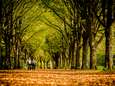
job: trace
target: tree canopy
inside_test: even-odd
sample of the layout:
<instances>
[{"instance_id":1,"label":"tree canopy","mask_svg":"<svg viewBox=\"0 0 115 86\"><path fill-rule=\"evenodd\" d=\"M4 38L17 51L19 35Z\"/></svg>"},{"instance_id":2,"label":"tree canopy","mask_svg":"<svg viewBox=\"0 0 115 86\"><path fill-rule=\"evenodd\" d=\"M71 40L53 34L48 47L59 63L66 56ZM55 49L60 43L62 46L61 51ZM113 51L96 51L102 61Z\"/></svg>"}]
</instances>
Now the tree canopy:
<instances>
[{"instance_id":1,"label":"tree canopy","mask_svg":"<svg viewBox=\"0 0 115 86\"><path fill-rule=\"evenodd\" d=\"M8 69L27 68L27 62L26 62L28 58L35 59L36 61L37 68L56 68L79 69L99 69L100 66L104 68L105 69L110 69L110 70L114 69L114 65L115 63L113 63L115 59L114 57L115 53L115 29L114 31L115 25L115 4L114 0L95 0L97 1L91 0L0 0L0 69ZM101 59L101 64L100 62Z\"/></svg>"}]
</instances>

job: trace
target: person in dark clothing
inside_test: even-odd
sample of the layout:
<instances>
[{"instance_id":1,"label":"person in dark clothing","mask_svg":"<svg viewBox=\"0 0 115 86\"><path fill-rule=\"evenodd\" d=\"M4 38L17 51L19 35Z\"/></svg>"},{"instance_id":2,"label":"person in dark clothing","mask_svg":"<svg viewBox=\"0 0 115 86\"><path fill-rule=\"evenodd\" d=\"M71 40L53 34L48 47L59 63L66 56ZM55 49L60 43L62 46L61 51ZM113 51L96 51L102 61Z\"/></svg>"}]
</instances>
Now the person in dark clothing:
<instances>
[{"instance_id":1,"label":"person in dark clothing","mask_svg":"<svg viewBox=\"0 0 115 86\"><path fill-rule=\"evenodd\" d=\"M36 65L36 61L32 58L29 58L27 61L28 68L29 70L34 69L35 69Z\"/></svg>"},{"instance_id":2,"label":"person in dark clothing","mask_svg":"<svg viewBox=\"0 0 115 86\"><path fill-rule=\"evenodd\" d=\"M32 69L35 69L36 65L36 61L33 59L32 58L31 63Z\"/></svg>"},{"instance_id":3,"label":"person in dark clothing","mask_svg":"<svg viewBox=\"0 0 115 86\"><path fill-rule=\"evenodd\" d=\"M31 68L31 59L29 59L31 58L27 59L27 63L29 71Z\"/></svg>"}]
</instances>

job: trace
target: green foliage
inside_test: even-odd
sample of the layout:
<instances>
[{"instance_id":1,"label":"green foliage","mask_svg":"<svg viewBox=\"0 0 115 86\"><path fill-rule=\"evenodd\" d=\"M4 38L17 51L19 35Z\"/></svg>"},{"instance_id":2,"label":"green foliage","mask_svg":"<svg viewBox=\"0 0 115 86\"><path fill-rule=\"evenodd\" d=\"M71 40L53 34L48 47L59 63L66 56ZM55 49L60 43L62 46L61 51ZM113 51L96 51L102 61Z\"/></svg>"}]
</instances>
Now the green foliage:
<instances>
[{"instance_id":1,"label":"green foliage","mask_svg":"<svg viewBox=\"0 0 115 86\"><path fill-rule=\"evenodd\" d=\"M55 36L54 34L49 34L51 35L46 36L46 41L45 42L47 46L48 47L44 47L48 49L45 49L50 52L48 53L53 53L60 52L61 51L60 46L61 48L61 43L60 39L58 35L57 36L55 32Z\"/></svg>"},{"instance_id":2,"label":"green foliage","mask_svg":"<svg viewBox=\"0 0 115 86\"><path fill-rule=\"evenodd\" d=\"M101 54L97 54L97 66L105 66L105 55Z\"/></svg>"},{"instance_id":3,"label":"green foliage","mask_svg":"<svg viewBox=\"0 0 115 86\"><path fill-rule=\"evenodd\" d=\"M68 64L73 65L73 60L76 60L76 53L78 48L82 49L83 47L82 42L83 44L83 32L85 32L89 34L90 32L88 25L90 22L85 21L87 20L93 16L92 13L91 14L92 16L86 14L90 13L86 9L91 6L86 3L84 4L84 1L66 0L2 0L2 5L0 9L2 8L0 16L2 15L3 18L0 18L0 47L2 51L0 51L1 56L4 61L3 62L3 67L5 64L6 57L8 53L9 52L9 57L11 61L11 65L12 67L16 65L17 67L18 63L22 68L26 68L26 59L30 57L34 57L37 60L38 64L42 64L44 67L48 61L48 65L51 65L50 61L54 64L55 64L52 60L54 54L59 53L59 55L63 55L57 60L60 60L60 63L67 65ZM97 51L97 69L102 70L105 63L105 55L104 57L105 49L105 38L99 45L96 51ZM104 34L104 28L95 17L91 19L96 21L97 26L93 25L90 27L98 27L98 23L100 25L99 29L93 31L93 29L91 30L95 37L93 42L93 46L97 40L98 41L100 37ZM113 32L113 38L112 42L113 48L112 53L115 54L115 39L114 35L115 31L114 30L114 26L115 24L112 24ZM98 1L97 0L96 2L100 7L101 1L99 5ZM99 16L100 14L100 8L98 13L98 10L97 12ZM10 52L9 50L8 52L6 48L10 49ZM19 58L20 63L21 64L19 64L18 60ZM79 7L78 5L77 3L79 3ZM83 3L84 5L82 6ZM9 43L6 42L8 41Z\"/></svg>"},{"instance_id":4,"label":"green foliage","mask_svg":"<svg viewBox=\"0 0 115 86\"><path fill-rule=\"evenodd\" d=\"M103 71L105 67L103 66L97 66L97 70L99 70Z\"/></svg>"}]
</instances>

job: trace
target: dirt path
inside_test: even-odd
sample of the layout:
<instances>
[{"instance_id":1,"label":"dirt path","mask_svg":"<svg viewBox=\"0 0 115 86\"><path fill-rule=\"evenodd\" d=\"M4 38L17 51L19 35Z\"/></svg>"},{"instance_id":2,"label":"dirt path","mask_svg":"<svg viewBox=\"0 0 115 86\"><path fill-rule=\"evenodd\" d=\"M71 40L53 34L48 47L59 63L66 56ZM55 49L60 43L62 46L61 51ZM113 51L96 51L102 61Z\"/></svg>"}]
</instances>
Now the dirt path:
<instances>
[{"instance_id":1,"label":"dirt path","mask_svg":"<svg viewBox=\"0 0 115 86\"><path fill-rule=\"evenodd\" d=\"M25 70L8 70L10 71L5 70L1 70L0 73L0 86L115 86L115 72L109 73L105 73L94 71L83 71L67 70L29 70L31 71Z\"/></svg>"}]
</instances>

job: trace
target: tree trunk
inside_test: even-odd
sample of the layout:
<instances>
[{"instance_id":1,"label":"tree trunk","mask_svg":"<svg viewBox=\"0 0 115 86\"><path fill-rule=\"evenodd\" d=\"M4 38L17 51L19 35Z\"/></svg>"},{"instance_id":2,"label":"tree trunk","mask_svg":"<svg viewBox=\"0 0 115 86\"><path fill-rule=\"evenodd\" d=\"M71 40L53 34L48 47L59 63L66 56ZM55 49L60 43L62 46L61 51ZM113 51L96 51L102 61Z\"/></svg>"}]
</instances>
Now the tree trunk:
<instances>
[{"instance_id":1,"label":"tree trunk","mask_svg":"<svg viewBox=\"0 0 115 86\"><path fill-rule=\"evenodd\" d=\"M15 34L14 43L14 69L17 69L17 60L18 54L17 53L18 49L17 46L18 44L17 43L16 32L15 30Z\"/></svg>"},{"instance_id":2,"label":"tree trunk","mask_svg":"<svg viewBox=\"0 0 115 86\"><path fill-rule=\"evenodd\" d=\"M94 34L95 36L94 32L96 31L95 22L93 20L94 20L94 16L93 18L91 23L90 32L89 41L90 39L89 43L90 47L90 69L96 69L96 49L97 45L96 44L95 38Z\"/></svg>"},{"instance_id":3,"label":"tree trunk","mask_svg":"<svg viewBox=\"0 0 115 86\"><path fill-rule=\"evenodd\" d=\"M1 44L2 36L2 22L1 24L2 18L2 1L0 0L0 70L2 67L2 48Z\"/></svg>"},{"instance_id":4,"label":"tree trunk","mask_svg":"<svg viewBox=\"0 0 115 86\"><path fill-rule=\"evenodd\" d=\"M71 69L75 68L75 64L74 66L75 62L75 56L74 55L75 51L74 53L75 49L75 38L73 38L71 49Z\"/></svg>"},{"instance_id":5,"label":"tree trunk","mask_svg":"<svg viewBox=\"0 0 115 86\"><path fill-rule=\"evenodd\" d=\"M82 69L80 67L80 52L81 48L79 46L76 50L76 68Z\"/></svg>"},{"instance_id":6,"label":"tree trunk","mask_svg":"<svg viewBox=\"0 0 115 86\"><path fill-rule=\"evenodd\" d=\"M14 69L18 68L17 67L16 56L17 58L16 49L17 48L14 48Z\"/></svg>"},{"instance_id":7,"label":"tree trunk","mask_svg":"<svg viewBox=\"0 0 115 86\"><path fill-rule=\"evenodd\" d=\"M0 44L0 69L2 69L2 62L3 64L2 55L2 50L1 43ZM1 39L0 41L1 42Z\"/></svg>"},{"instance_id":8,"label":"tree trunk","mask_svg":"<svg viewBox=\"0 0 115 86\"><path fill-rule=\"evenodd\" d=\"M21 46L20 48L21 44L20 45L21 41L22 40L18 39L18 47L17 45L18 49L18 53L17 51L18 55L17 53L18 57L17 60L18 58L18 65L17 65L19 69L20 67L20 60L21 50Z\"/></svg>"},{"instance_id":9,"label":"tree trunk","mask_svg":"<svg viewBox=\"0 0 115 86\"><path fill-rule=\"evenodd\" d=\"M96 69L96 47L94 46L90 46L90 69Z\"/></svg>"},{"instance_id":10,"label":"tree trunk","mask_svg":"<svg viewBox=\"0 0 115 86\"><path fill-rule=\"evenodd\" d=\"M88 69L88 35L85 31L83 34L83 49L82 53L83 51L82 56L82 69Z\"/></svg>"},{"instance_id":11,"label":"tree trunk","mask_svg":"<svg viewBox=\"0 0 115 86\"><path fill-rule=\"evenodd\" d=\"M112 52L112 45L111 40L112 42L111 37L112 39L111 34L111 29L107 28L108 30L106 32L106 47L105 54L106 68L107 68L111 70L113 65Z\"/></svg>"},{"instance_id":12,"label":"tree trunk","mask_svg":"<svg viewBox=\"0 0 115 86\"><path fill-rule=\"evenodd\" d=\"M0 24L0 70L2 67L2 62L3 64L2 57L2 42L1 44L2 37L1 28L2 30L1 22Z\"/></svg>"},{"instance_id":13,"label":"tree trunk","mask_svg":"<svg viewBox=\"0 0 115 86\"><path fill-rule=\"evenodd\" d=\"M105 35L106 39L105 43L106 47L105 52L105 59L106 65L105 63L106 68L110 69L111 71L112 69L113 64L112 53L112 42L111 44L112 40L112 27L111 29L112 21L112 0L107 0L107 5L108 3L107 10L107 24L105 30Z\"/></svg>"},{"instance_id":14,"label":"tree trunk","mask_svg":"<svg viewBox=\"0 0 115 86\"><path fill-rule=\"evenodd\" d=\"M61 53L58 52L54 53L53 59L55 62L55 68L57 69L59 65L58 66L59 57L60 59L60 54Z\"/></svg>"},{"instance_id":15,"label":"tree trunk","mask_svg":"<svg viewBox=\"0 0 115 86\"><path fill-rule=\"evenodd\" d=\"M76 42L76 68L80 68L81 70L81 63L83 62L80 62L80 57L81 45L82 32L82 31L81 27L82 29L81 25L80 28L77 29L79 29Z\"/></svg>"},{"instance_id":16,"label":"tree trunk","mask_svg":"<svg viewBox=\"0 0 115 86\"><path fill-rule=\"evenodd\" d=\"M6 53L6 59L5 66L6 64L6 69L10 69L11 67L10 52L10 41L9 37L5 37L7 38L5 43L6 45L5 44L6 50L5 49Z\"/></svg>"},{"instance_id":17,"label":"tree trunk","mask_svg":"<svg viewBox=\"0 0 115 86\"><path fill-rule=\"evenodd\" d=\"M68 65L68 69L69 68L71 67L72 57L72 37L70 37L68 50L68 59L67 57L68 61L67 60L68 64L67 62Z\"/></svg>"},{"instance_id":18,"label":"tree trunk","mask_svg":"<svg viewBox=\"0 0 115 86\"><path fill-rule=\"evenodd\" d=\"M61 62L61 67L64 68L65 64L66 57L65 52L67 50L63 49L62 51Z\"/></svg>"}]
</instances>

